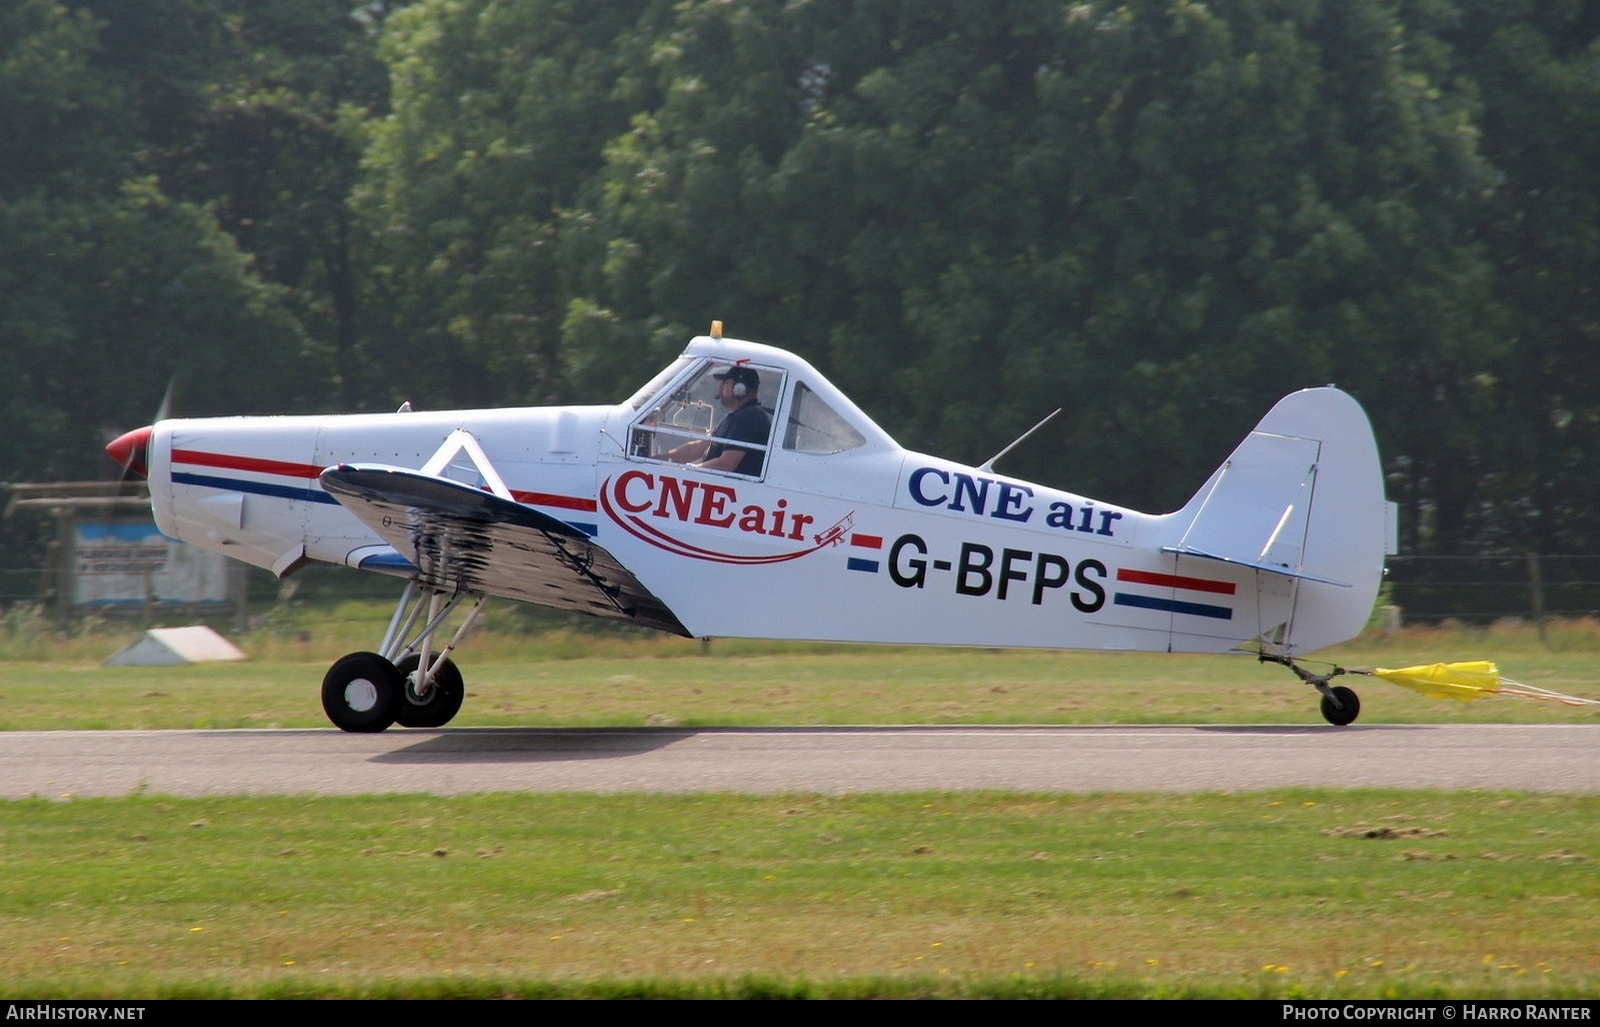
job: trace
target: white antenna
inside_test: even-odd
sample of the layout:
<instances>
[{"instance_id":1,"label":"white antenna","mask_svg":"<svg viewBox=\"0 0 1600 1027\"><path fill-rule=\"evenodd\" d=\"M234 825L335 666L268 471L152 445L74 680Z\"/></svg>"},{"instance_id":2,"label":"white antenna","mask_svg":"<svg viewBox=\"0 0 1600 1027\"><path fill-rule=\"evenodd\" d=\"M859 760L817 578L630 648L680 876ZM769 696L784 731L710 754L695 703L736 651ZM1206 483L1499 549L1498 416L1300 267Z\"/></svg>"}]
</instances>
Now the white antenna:
<instances>
[{"instance_id":1,"label":"white antenna","mask_svg":"<svg viewBox=\"0 0 1600 1027\"><path fill-rule=\"evenodd\" d=\"M1014 441L976 468L981 471L992 471L994 463L1011 451L1061 412L1062 408L1058 408L1020 436Z\"/></svg>"}]
</instances>

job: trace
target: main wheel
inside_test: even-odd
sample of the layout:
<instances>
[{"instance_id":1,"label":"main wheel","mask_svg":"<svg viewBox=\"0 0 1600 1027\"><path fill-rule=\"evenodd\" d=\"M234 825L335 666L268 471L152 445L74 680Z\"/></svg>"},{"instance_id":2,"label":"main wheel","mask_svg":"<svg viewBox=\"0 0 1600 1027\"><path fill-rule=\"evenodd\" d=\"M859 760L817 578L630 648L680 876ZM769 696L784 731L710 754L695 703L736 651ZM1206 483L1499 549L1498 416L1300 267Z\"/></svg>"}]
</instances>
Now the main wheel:
<instances>
[{"instance_id":1,"label":"main wheel","mask_svg":"<svg viewBox=\"0 0 1600 1027\"><path fill-rule=\"evenodd\" d=\"M434 680L425 688L420 684L419 659L418 654L412 653L401 658L396 667L402 682L401 697L396 713L396 721L404 727L425 728L439 727L449 722L459 710L464 700L464 684L462 676L455 664L447 656L433 675Z\"/></svg>"},{"instance_id":2,"label":"main wheel","mask_svg":"<svg viewBox=\"0 0 1600 1027\"><path fill-rule=\"evenodd\" d=\"M1360 710L1360 703L1357 695L1352 689L1342 686L1335 686L1330 689L1331 695L1324 695L1320 704L1320 713L1329 723L1336 726L1345 726L1356 720Z\"/></svg>"},{"instance_id":3,"label":"main wheel","mask_svg":"<svg viewBox=\"0 0 1600 1027\"><path fill-rule=\"evenodd\" d=\"M322 701L325 712L334 725L345 731L366 733L383 731L395 722L403 691L402 678L393 664L378 654L367 652L358 652L347 655L334 663L325 676L322 687Z\"/></svg>"}]
</instances>

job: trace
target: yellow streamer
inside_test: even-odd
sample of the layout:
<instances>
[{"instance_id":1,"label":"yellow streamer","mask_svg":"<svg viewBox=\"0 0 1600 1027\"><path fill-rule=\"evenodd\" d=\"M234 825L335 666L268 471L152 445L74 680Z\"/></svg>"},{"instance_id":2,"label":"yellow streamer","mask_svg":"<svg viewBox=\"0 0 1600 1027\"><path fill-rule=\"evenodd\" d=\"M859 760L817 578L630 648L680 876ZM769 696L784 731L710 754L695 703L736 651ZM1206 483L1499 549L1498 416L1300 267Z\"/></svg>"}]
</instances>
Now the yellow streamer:
<instances>
[{"instance_id":1,"label":"yellow streamer","mask_svg":"<svg viewBox=\"0 0 1600 1027\"><path fill-rule=\"evenodd\" d=\"M1432 698L1453 698L1463 702L1469 702L1483 696L1500 692L1500 674L1495 664L1485 661L1471 661L1462 663L1422 665L1397 669L1373 669L1374 675Z\"/></svg>"}]
</instances>

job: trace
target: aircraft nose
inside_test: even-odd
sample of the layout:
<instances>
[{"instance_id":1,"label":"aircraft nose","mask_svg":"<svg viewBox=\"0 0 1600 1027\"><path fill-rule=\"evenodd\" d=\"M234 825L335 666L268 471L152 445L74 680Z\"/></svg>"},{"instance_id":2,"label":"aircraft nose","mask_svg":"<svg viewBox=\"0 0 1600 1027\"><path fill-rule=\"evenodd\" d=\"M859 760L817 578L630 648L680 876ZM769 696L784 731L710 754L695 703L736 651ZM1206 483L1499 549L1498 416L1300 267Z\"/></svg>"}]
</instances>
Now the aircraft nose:
<instances>
[{"instance_id":1,"label":"aircraft nose","mask_svg":"<svg viewBox=\"0 0 1600 1027\"><path fill-rule=\"evenodd\" d=\"M148 476L147 458L150 439L153 430L152 426L145 426L128 432L120 436L105 447L107 454L127 472L143 478Z\"/></svg>"}]
</instances>

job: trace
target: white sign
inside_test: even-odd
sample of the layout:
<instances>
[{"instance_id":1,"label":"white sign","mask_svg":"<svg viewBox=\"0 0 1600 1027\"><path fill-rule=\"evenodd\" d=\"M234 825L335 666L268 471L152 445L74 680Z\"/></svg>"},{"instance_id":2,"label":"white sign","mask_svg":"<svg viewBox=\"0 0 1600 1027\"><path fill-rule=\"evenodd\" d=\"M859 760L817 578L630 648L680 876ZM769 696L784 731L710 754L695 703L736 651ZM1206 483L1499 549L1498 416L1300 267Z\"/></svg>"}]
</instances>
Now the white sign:
<instances>
[{"instance_id":1,"label":"white sign","mask_svg":"<svg viewBox=\"0 0 1600 1027\"><path fill-rule=\"evenodd\" d=\"M164 537L152 523L81 524L76 525L72 598L74 605L93 605L152 602L159 603L223 602L228 601L227 560L218 554Z\"/></svg>"}]
</instances>

